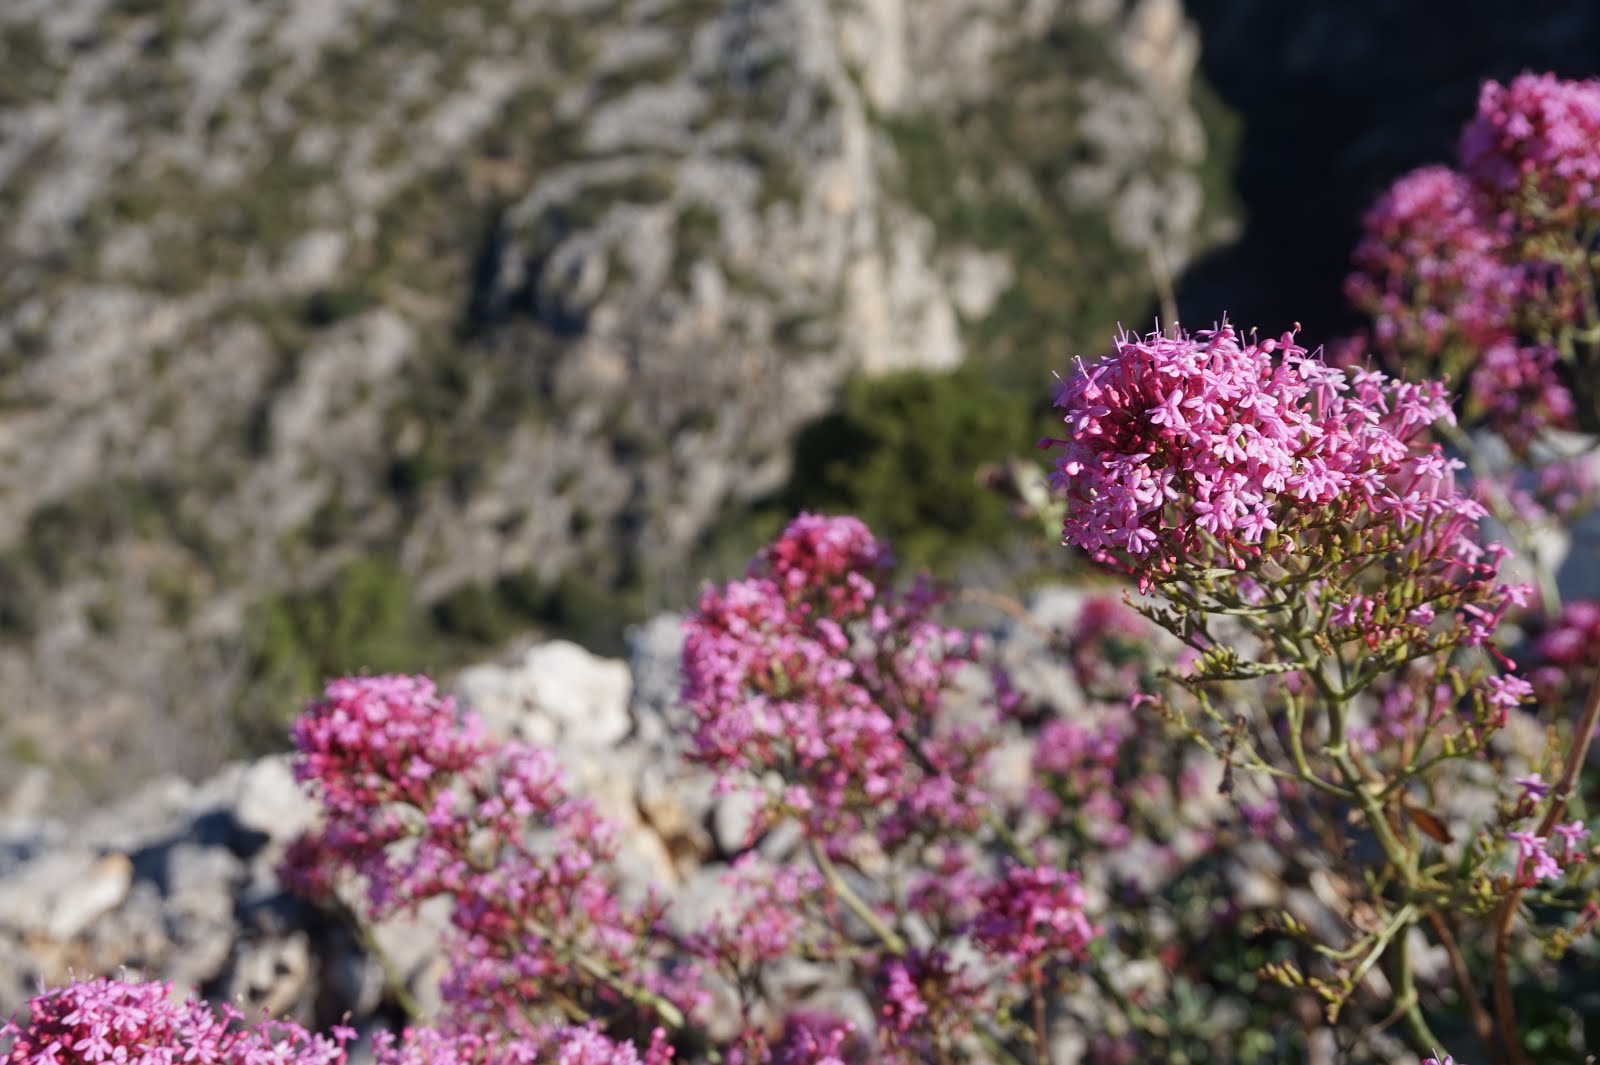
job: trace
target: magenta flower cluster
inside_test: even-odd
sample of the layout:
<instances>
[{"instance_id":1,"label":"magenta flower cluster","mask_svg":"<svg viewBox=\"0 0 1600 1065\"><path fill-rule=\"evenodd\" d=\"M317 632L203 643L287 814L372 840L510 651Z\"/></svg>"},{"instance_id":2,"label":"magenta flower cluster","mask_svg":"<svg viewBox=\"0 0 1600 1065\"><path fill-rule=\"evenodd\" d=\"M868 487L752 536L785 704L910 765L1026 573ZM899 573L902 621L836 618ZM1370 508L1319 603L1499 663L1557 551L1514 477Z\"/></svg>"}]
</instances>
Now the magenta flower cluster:
<instances>
[{"instance_id":1,"label":"magenta flower cluster","mask_svg":"<svg viewBox=\"0 0 1600 1065\"><path fill-rule=\"evenodd\" d=\"M1353 303L1372 317L1373 346L1387 364L1460 379L1465 410L1471 423L1489 425L1521 452L1546 428L1570 425L1576 410L1566 366L1573 325L1585 320L1591 268L1582 231L1600 219L1600 81L1567 81L1551 75L1523 74L1507 85L1487 81L1457 146L1458 167L1428 166L1399 178L1367 214L1346 290Z\"/></svg>"},{"instance_id":2,"label":"magenta flower cluster","mask_svg":"<svg viewBox=\"0 0 1600 1065\"><path fill-rule=\"evenodd\" d=\"M228 1004L217 1007L178 995L168 982L98 979L80 980L36 996L28 1003L26 1020L0 1024L0 1062L13 1065L348 1065L348 1046L357 1034L348 1027L336 1026L328 1036L310 1033L294 1022L274 1019L249 1020ZM593 1025L549 1025L518 1038L499 1032L443 1032L430 1028L409 1028L400 1039L382 1032L375 1039L376 1065L670 1065L674 1052L659 1028L642 1055L631 1042L610 1040Z\"/></svg>"},{"instance_id":3,"label":"magenta flower cluster","mask_svg":"<svg viewBox=\"0 0 1600 1065\"><path fill-rule=\"evenodd\" d=\"M312 1034L290 1021L266 1020L251 1024L232 1006L217 1007L177 995L171 984L151 981L131 982L100 978L79 981L38 995L29 1002L27 1020L0 1023L0 1062L12 1065L186 1065L193 1062L233 1065L346 1065L345 1045L356 1033L346 1028L335 1028L331 1036Z\"/></svg>"},{"instance_id":4,"label":"magenta flower cluster","mask_svg":"<svg viewBox=\"0 0 1600 1065\"><path fill-rule=\"evenodd\" d=\"M1076 874L1048 867L1014 867L984 892L981 912L974 924L974 937L985 948L1030 973L1041 974L1046 965L1063 961L1081 961L1098 931L1084 915L1086 897Z\"/></svg>"},{"instance_id":5,"label":"magenta flower cluster","mask_svg":"<svg viewBox=\"0 0 1600 1065\"><path fill-rule=\"evenodd\" d=\"M368 909L374 920L409 911L429 897L451 898L451 968L442 986L454 1025L471 1031L537 1032L558 997L574 996L587 1007L614 1012L629 1004L619 985L647 987L653 982L640 941L660 917L658 907L625 907L614 890L615 829L587 803L568 796L553 752L530 744L491 741L476 717L458 715L453 700L441 697L427 678L386 676L335 680L295 723L296 774L324 804L326 825L297 842L286 863L285 880L306 894L322 897L347 875L364 884Z\"/></svg>"},{"instance_id":6,"label":"magenta flower cluster","mask_svg":"<svg viewBox=\"0 0 1600 1065\"><path fill-rule=\"evenodd\" d=\"M1479 553L1468 537L1483 509L1453 490L1453 466L1436 446L1419 446L1420 434L1435 421L1452 417L1441 385L1395 382L1375 371L1337 369L1308 354L1291 333L1274 340L1244 341L1230 325L1191 336L1180 331L1118 338L1114 354L1091 366L1081 365L1057 395L1069 434L1040 444L1060 450L1052 478L1068 502L1063 538L1102 563L1133 573L1171 575L1180 569L1228 564L1242 569L1275 530L1293 540L1329 522L1381 521L1427 533L1431 552L1465 558Z\"/></svg>"},{"instance_id":7,"label":"magenta flower cluster","mask_svg":"<svg viewBox=\"0 0 1600 1065\"><path fill-rule=\"evenodd\" d=\"M1506 837L1516 848L1513 882L1522 886L1532 886L1540 881L1561 879L1569 866L1580 864L1586 857L1581 846L1589 833L1586 825L1580 819L1554 826L1552 833L1558 841L1552 854L1551 842L1547 837L1526 831L1508 831Z\"/></svg>"},{"instance_id":8,"label":"magenta flower cluster","mask_svg":"<svg viewBox=\"0 0 1600 1065\"><path fill-rule=\"evenodd\" d=\"M609 1039L595 1025L556 1026L526 1037L512 1038L497 1032L453 1032L448 1034L426 1027L408 1029L398 1041L391 1033L380 1033L375 1039L377 1065L669 1065L675 1055L662 1029L656 1029L646 1050L642 1054L631 1042Z\"/></svg>"},{"instance_id":9,"label":"magenta flower cluster","mask_svg":"<svg viewBox=\"0 0 1600 1065\"><path fill-rule=\"evenodd\" d=\"M913 1061L950 1051L1028 970L1032 984L1018 993L1045 994L1044 974L1077 968L1095 934L1077 876L1018 856L1023 866L996 875L987 818L999 810L984 784L994 724L1016 701L998 674L984 674L978 638L936 620L940 597L927 581L898 589L888 550L856 519L801 515L755 560L747 578L707 591L686 626L684 694L696 721L688 753L729 780L773 780L764 824L793 817L812 845L806 858L777 862L752 849L734 862L730 906L699 927L680 929L657 902L625 906L617 892L615 829L567 793L553 753L527 744L495 740L423 678L384 676L334 681L295 724L296 773L323 802L328 820L292 849L286 879L313 896L360 887L370 919L408 912L428 898L449 898L453 936L442 1026L382 1044L383 1065L420 1061L603 1060L612 1037L658 1028L703 1043L716 990L736 993L735 1036L717 1036L718 1053L729 1064L838 1062L857 1037L846 1024L790 1011L758 994L773 966L796 955L837 961L856 974L878 1013L875 1042L890 1060ZM984 680L990 706L958 724L944 705L957 680ZM900 863L902 892L847 881L861 856ZM645 1052L628 1042L614 1060L657 1064L667 1045L660 1034ZM961 938L980 950L949 950Z\"/></svg>"},{"instance_id":10,"label":"magenta flower cluster","mask_svg":"<svg viewBox=\"0 0 1600 1065\"><path fill-rule=\"evenodd\" d=\"M1533 664L1528 675L1540 698L1557 704L1565 697L1582 692L1592 680L1600 666L1600 601L1578 599L1566 602L1533 642Z\"/></svg>"},{"instance_id":11,"label":"magenta flower cluster","mask_svg":"<svg viewBox=\"0 0 1600 1065\"><path fill-rule=\"evenodd\" d=\"M1537 204L1546 215L1570 222L1600 207L1600 80L1570 81L1551 75L1523 74L1507 85L1488 80L1480 91L1476 114L1462 132L1458 151L1464 172L1482 187L1507 199L1524 198Z\"/></svg>"},{"instance_id":12,"label":"magenta flower cluster","mask_svg":"<svg viewBox=\"0 0 1600 1065\"><path fill-rule=\"evenodd\" d=\"M747 577L705 592L685 628L684 697L694 715L693 757L720 772L726 787L775 771L785 783L769 796L768 816L796 815L813 837L835 846L865 832L891 846L915 832L973 831L989 798L979 779L987 742L976 728L951 725L940 716L943 696L962 669L978 661L981 646L975 635L939 624L934 615L940 597L925 581L903 592L891 586L891 556L858 519L801 515L756 559Z\"/></svg>"}]
</instances>

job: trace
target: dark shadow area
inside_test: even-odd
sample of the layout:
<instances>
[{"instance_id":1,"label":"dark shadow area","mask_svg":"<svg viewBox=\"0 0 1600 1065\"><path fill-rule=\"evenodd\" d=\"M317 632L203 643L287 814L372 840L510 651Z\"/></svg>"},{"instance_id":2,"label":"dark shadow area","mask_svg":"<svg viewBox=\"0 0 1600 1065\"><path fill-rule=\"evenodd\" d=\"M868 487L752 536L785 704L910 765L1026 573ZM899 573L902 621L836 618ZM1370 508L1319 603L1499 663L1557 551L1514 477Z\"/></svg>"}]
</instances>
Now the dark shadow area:
<instances>
[{"instance_id":1,"label":"dark shadow area","mask_svg":"<svg viewBox=\"0 0 1600 1065\"><path fill-rule=\"evenodd\" d=\"M1451 160L1457 135L1474 108L1479 86L1486 77L1506 80L1527 69L1580 78L1600 73L1600 5L1579 1L1505 4L1492 0L1463 0L1459 3L1381 0L1188 0L1186 8L1202 34L1202 73L1244 124L1235 185L1247 215L1241 240L1192 266L1178 286L1181 317L1191 328L1209 324L1224 311L1235 323L1276 332L1300 321L1310 342L1320 344L1361 323L1342 298L1341 286L1366 208L1391 181L1414 166Z\"/></svg>"}]
</instances>

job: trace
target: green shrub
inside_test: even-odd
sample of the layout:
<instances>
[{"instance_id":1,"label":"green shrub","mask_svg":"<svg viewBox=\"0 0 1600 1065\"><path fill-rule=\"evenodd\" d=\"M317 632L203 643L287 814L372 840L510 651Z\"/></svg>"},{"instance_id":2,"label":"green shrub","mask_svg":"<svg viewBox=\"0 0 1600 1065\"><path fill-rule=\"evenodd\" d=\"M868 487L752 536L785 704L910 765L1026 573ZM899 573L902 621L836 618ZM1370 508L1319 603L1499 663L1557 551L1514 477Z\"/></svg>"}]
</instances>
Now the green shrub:
<instances>
[{"instance_id":1,"label":"green shrub","mask_svg":"<svg viewBox=\"0 0 1600 1065\"><path fill-rule=\"evenodd\" d=\"M968 365L951 374L907 372L875 379L856 378L846 388L842 409L807 426L796 440L794 475L774 503L787 512L809 510L854 513L893 543L898 556L914 566L937 567L951 563L971 549L997 547L1027 531L1008 514L1005 500L980 484L979 471L987 464L1029 452L1043 432L1042 389L1035 394L1000 387L983 367Z\"/></svg>"},{"instance_id":2,"label":"green shrub","mask_svg":"<svg viewBox=\"0 0 1600 1065\"><path fill-rule=\"evenodd\" d=\"M325 589L270 597L257 604L247 628L248 680L237 701L234 717L239 741L246 752L281 749L287 741L286 726L304 701L316 693L327 678L350 673L408 672L445 664L425 613L417 606L411 580L392 559L367 556L345 565Z\"/></svg>"}]
</instances>

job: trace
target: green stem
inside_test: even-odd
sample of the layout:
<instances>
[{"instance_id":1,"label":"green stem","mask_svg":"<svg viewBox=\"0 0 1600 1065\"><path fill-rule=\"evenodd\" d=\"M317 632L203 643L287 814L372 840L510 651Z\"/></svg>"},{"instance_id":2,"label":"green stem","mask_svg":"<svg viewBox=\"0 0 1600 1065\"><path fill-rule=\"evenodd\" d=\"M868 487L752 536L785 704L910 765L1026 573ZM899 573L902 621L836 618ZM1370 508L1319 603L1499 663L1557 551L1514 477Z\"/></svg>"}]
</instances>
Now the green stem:
<instances>
[{"instance_id":1,"label":"green stem","mask_svg":"<svg viewBox=\"0 0 1600 1065\"><path fill-rule=\"evenodd\" d=\"M1360 984L1367 974L1383 955L1398 934L1403 945L1405 938L1404 932L1415 919L1417 912L1415 904L1408 904L1399 911L1375 938L1366 956L1351 974L1347 982L1352 990ZM1397 954L1405 949L1397 943Z\"/></svg>"},{"instance_id":2,"label":"green stem","mask_svg":"<svg viewBox=\"0 0 1600 1065\"><path fill-rule=\"evenodd\" d=\"M894 955L905 955L909 947L904 938L886 923L851 887L822 847L814 840L808 840L808 847L813 860L836 895Z\"/></svg>"},{"instance_id":3,"label":"green stem","mask_svg":"<svg viewBox=\"0 0 1600 1065\"><path fill-rule=\"evenodd\" d=\"M1407 919L1404 927L1399 930L1393 956L1398 1005L1404 1012L1405 1020L1417 1050L1437 1048L1441 1044L1429 1027L1422 1013L1410 955L1409 931L1417 918L1417 910L1415 905L1408 904L1401 912Z\"/></svg>"},{"instance_id":4,"label":"green stem","mask_svg":"<svg viewBox=\"0 0 1600 1065\"><path fill-rule=\"evenodd\" d=\"M377 940L374 929L356 915L353 909L345 905L342 900L337 903L348 923L355 929L363 947L376 961L384 975L386 985L391 995L409 1022L421 1022L425 1019L419 1003L406 985L403 975L399 971L392 958Z\"/></svg>"},{"instance_id":5,"label":"green stem","mask_svg":"<svg viewBox=\"0 0 1600 1065\"><path fill-rule=\"evenodd\" d=\"M1319 791L1346 801L1352 801L1356 798L1351 791L1324 779L1311 768L1304 744L1303 733L1304 721L1303 705L1296 698L1292 705L1300 708L1291 714L1287 723L1291 758L1298 773L1298 778Z\"/></svg>"},{"instance_id":6,"label":"green stem","mask_svg":"<svg viewBox=\"0 0 1600 1065\"><path fill-rule=\"evenodd\" d=\"M681 1012L674 1004L652 991L632 984L612 973L600 963L581 953L574 953L573 959L583 971L635 1004L648 1007L674 1030L680 1030L686 1027L687 1021Z\"/></svg>"},{"instance_id":7,"label":"green stem","mask_svg":"<svg viewBox=\"0 0 1600 1065\"><path fill-rule=\"evenodd\" d=\"M1035 974L1031 995L1032 1000L1034 1033L1036 1043L1035 1058L1037 1065L1052 1065L1049 1044L1045 997L1040 976Z\"/></svg>"}]
</instances>

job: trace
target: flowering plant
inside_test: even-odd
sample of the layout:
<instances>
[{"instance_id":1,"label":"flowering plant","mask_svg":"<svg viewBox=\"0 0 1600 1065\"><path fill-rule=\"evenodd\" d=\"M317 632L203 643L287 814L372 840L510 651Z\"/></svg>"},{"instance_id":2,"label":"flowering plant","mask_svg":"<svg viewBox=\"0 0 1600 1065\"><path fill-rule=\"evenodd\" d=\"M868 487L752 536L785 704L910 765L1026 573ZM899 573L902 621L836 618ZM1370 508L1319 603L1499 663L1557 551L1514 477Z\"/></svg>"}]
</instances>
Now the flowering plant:
<instances>
[{"instance_id":1,"label":"flowering plant","mask_svg":"<svg viewBox=\"0 0 1600 1065\"><path fill-rule=\"evenodd\" d=\"M1555 432L1577 425L1591 432L1600 427L1600 305L1597 301L1595 243L1600 231L1600 151L1600 81L1567 81L1551 75L1523 74L1508 85L1487 81L1458 142L1455 167L1431 165L1401 176L1368 212L1345 292L1372 321L1370 335L1353 339L1354 351L1372 351L1388 369L1458 382L1453 400L1463 419L1460 430L1448 429L1448 440L1471 464L1479 493L1529 556L1547 609L1559 608L1559 594L1535 550L1537 528L1570 520L1595 502L1593 477L1580 452Z\"/></svg>"},{"instance_id":2,"label":"flowering plant","mask_svg":"<svg viewBox=\"0 0 1600 1065\"><path fill-rule=\"evenodd\" d=\"M1056 395L1065 429L1047 440L1063 541L1137 588L1139 599L1089 596L1068 628L1043 634L1060 659L1049 684L1014 685L984 634L951 623L945 591L897 572L890 549L856 518L800 515L733 581L706 590L685 626L682 696L691 722L682 753L757 810L726 874L727 902L704 919L685 915L664 893L624 889L619 828L571 790L555 751L497 737L421 676L336 679L294 724L295 774L320 799L326 818L291 848L282 875L290 888L367 926L437 901L449 916L441 1010L407 1028L375 1039L378 1065L539 1063L855 1065L860 1062L1268 1061L1333 1037L1347 1055L1398 1056L1383 1030L1402 1021L1413 1061L1451 1065L1435 1030L1475 1044L1496 1065L1527 1065L1534 1041L1527 1010L1594 953L1600 874L1580 778L1600 713L1593 657L1600 610L1501 574L1512 552L1484 535L1483 519L1534 498L1558 512L1583 506L1588 488L1567 456L1547 453L1553 429L1600 423L1592 382L1600 354L1594 247L1600 234L1600 84L1532 76L1485 86L1452 168L1429 167L1400 179L1371 212L1347 291L1375 325L1332 365L1290 331L1266 340L1231 327L1120 336L1104 359L1079 362ZM0 1030L3 1062L190 1062L347 1064L350 1028L326 1036L181 999L162 983L85 980L40 995ZM1535 470L1526 482L1486 480L1478 446L1486 433ZM1259 991L1261 976L1287 987L1292 1012ZM1571 1034L1542 1048L1553 1059L1580 1044Z\"/></svg>"},{"instance_id":3,"label":"flowering plant","mask_svg":"<svg viewBox=\"0 0 1600 1065\"><path fill-rule=\"evenodd\" d=\"M1318 974L1280 963L1273 973L1287 984L1315 989L1335 1019L1375 967L1387 964L1396 1008L1421 1046L1435 1044L1414 979L1415 930L1427 926L1454 961L1466 1003L1479 1001L1459 947L1463 921L1484 924L1494 939L1493 1021L1482 1006L1472 1011L1481 1038L1500 1030L1509 1056L1519 1053L1506 968L1522 892L1539 887L1542 914L1593 910L1593 881L1582 821L1561 824L1600 706L1594 698L1569 733L1557 785L1525 777L1493 816L1455 828L1432 813L1469 765L1497 762L1493 741L1533 691L1493 638L1507 612L1529 604L1531 590L1497 576L1506 548L1476 539L1483 508L1454 484L1454 464L1425 431L1452 418L1441 386L1396 383L1377 371L1332 369L1286 334L1277 340L1247 342L1226 324L1212 331L1120 338L1112 356L1079 370L1059 391L1068 434L1041 444L1057 451L1056 482L1068 501L1063 538L1162 597L1140 609L1191 648L1193 663L1168 675L1186 699L1163 692L1147 696L1230 766L1258 771L1289 789L1297 843L1328 846L1343 869L1365 869L1348 883L1353 916L1332 943L1290 917L1284 931L1311 940L1325 958ZM1266 688L1246 713L1229 689L1248 680ZM1552 950L1570 943L1571 927L1556 920L1545 935ZM1353 822L1365 838L1343 838Z\"/></svg>"}]
</instances>

